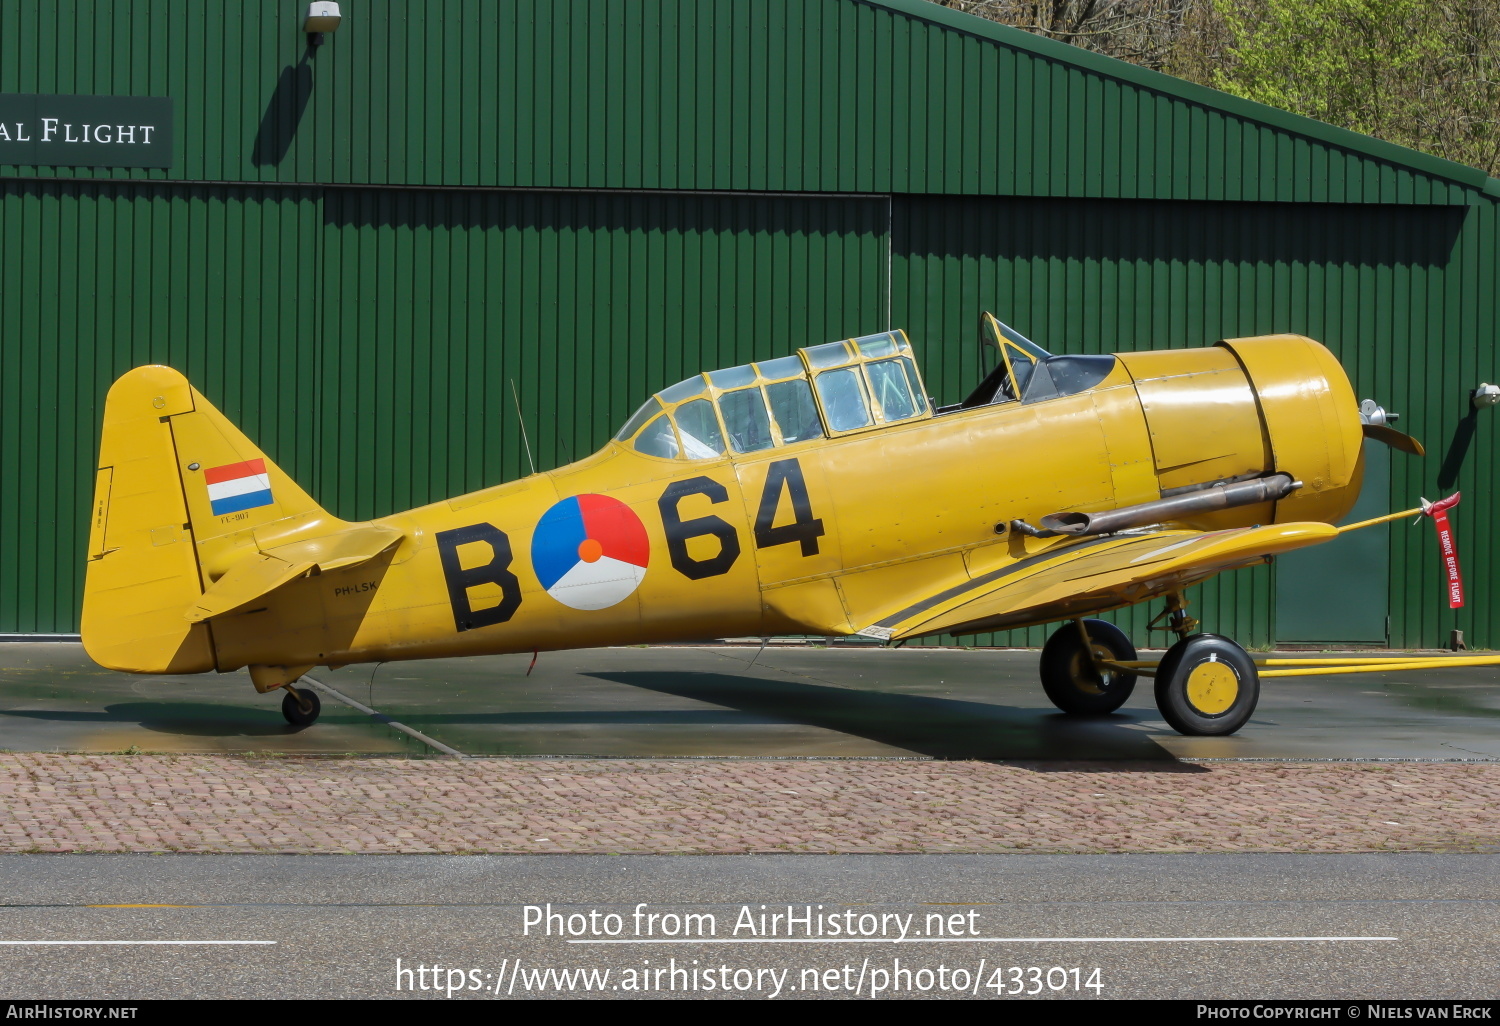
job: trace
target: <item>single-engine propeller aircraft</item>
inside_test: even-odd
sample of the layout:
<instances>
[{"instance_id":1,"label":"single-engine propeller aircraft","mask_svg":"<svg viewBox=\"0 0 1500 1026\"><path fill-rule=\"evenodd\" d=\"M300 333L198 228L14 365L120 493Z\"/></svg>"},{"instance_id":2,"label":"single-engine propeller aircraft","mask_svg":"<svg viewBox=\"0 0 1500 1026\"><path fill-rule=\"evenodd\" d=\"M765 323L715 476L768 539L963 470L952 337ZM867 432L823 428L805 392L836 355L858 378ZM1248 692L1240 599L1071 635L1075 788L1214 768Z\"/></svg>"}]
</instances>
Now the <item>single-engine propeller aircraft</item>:
<instances>
[{"instance_id":1,"label":"single-engine propeller aircraft","mask_svg":"<svg viewBox=\"0 0 1500 1026\"><path fill-rule=\"evenodd\" d=\"M1201 632L1186 612L1183 590L1216 574L1335 538L1360 489L1366 437L1421 453L1370 401L1361 410L1342 367L1321 344L1295 334L1224 340L1209 348L1106 355L1051 355L985 313L981 327L999 356L994 369L960 404L933 408L903 330L818 345L775 359L696 375L650 397L602 450L571 465L366 523L339 521L316 503L175 370L151 365L125 373L108 392L90 533L82 634L87 653L106 668L159 675L247 669L258 692L284 689L283 713L292 724L311 724L320 710L316 692L295 683L316 666L752 635L862 635L888 642L1064 621L1041 652L1041 683L1052 702L1068 714L1105 715L1124 703L1139 676L1153 676L1160 713L1181 733L1232 734L1248 720L1260 694L1257 663L1229 638ZM1157 665L1140 659L1122 630L1091 615L1156 598L1166 601L1160 621L1179 638Z\"/></svg>"}]
</instances>

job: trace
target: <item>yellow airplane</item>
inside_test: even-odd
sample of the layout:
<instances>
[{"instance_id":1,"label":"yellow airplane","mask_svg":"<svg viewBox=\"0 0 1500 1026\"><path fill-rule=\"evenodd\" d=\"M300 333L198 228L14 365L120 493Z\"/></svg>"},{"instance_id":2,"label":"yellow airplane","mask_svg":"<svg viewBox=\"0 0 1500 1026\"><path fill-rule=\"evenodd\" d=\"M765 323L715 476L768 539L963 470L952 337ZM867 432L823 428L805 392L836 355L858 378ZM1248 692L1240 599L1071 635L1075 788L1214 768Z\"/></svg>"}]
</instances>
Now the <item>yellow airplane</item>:
<instances>
[{"instance_id":1,"label":"yellow airplane","mask_svg":"<svg viewBox=\"0 0 1500 1026\"><path fill-rule=\"evenodd\" d=\"M1184 610L1183 590L1216 574L1333 538L1361 488L1364 436L1420 453L1370 402L1363 414L1342 368L1322 345L1295 334L1225 340L1210 348L1111 355L1051 355L985 313L981 325L1000 359L963 403L933 408L902 330L805 348L790 356L697 375L651 397L602 450L571 465L366 523L343 522L323 510L175 370L151 365L125 373L108 392L90 533L81 636L88 654L104 667L136 673L176 674L247 669L258 692L281 689L288 722L309 725L320 711L316 693L293 685L315 666L756 635L862 635L890 643L939 633L968 634L1066 620L1042 650L1040 679L1050 700L1068 714L1105 715L1124 703L1139 676L1155 676L1157 706L1184 734L1229 735L1248 721L1260 694L1257 664L1231 639L1202 632ZM1116 626L1086 616L1159 597L1177 642L1153 671Z\"/></svg>"}]
</instances>

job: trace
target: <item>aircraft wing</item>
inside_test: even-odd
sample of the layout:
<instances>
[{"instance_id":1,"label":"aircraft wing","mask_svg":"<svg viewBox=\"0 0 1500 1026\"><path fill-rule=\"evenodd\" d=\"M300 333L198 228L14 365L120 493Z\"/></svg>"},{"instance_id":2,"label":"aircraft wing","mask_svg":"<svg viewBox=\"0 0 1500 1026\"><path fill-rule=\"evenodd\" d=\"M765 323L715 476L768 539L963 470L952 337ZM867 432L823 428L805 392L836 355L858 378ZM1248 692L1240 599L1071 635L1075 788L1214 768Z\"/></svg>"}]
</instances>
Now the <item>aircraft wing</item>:
<instances>
[{"instance_id":1,"label":"aircraft wing","mask_svg":"<svg viewBox=\"0 0 1500 1026\"><path fill-rule=\"evenodd\" d=\"M404 534L397 528L372 524L359 526L317 537L269 548L234 565L207 589L185 613L187 621L196 623L237 609L315 568L324 571L358 564L373 559L399 542Z\"/></svg>"},{"instance_id":2,"label":"aircraft wing","mask_svg":"<svg viewBox=\"0 0 1500 1026\"><path fill-rule=\"evenodd\" d=\"M1166 530L1147 534L1091 538L1069 546L1047 550L908 603L858 633L891 641L943 632L972 633L1048 622L1125 606L1205 579L1222 571L1261 562L1268 556L1333 539L1339 532L1327 523L1303 522L1216 531Z\"/></svg>"}]
</instances>

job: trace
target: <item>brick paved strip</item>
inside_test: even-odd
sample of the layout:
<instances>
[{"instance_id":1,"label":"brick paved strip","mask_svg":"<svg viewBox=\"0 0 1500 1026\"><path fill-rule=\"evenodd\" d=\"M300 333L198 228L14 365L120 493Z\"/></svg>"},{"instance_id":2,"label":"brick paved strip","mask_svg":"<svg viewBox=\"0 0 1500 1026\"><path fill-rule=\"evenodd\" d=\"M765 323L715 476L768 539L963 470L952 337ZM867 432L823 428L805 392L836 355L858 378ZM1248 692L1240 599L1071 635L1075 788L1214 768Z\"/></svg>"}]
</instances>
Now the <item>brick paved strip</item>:
<instances>
[{"instance_id":1,"label":"brick paved strip","mask_svg":"<svg viewBox=\"0 0 1500 1026\"><path fill-rule=\"evenodd\" d=\"M1066 852L1500 850L1500 764L1271 764L1016 763L884 761L783 761L268 759L198 755L119 756L0 753L0 851L410 853Z\"/></svg>"}]
</instances>

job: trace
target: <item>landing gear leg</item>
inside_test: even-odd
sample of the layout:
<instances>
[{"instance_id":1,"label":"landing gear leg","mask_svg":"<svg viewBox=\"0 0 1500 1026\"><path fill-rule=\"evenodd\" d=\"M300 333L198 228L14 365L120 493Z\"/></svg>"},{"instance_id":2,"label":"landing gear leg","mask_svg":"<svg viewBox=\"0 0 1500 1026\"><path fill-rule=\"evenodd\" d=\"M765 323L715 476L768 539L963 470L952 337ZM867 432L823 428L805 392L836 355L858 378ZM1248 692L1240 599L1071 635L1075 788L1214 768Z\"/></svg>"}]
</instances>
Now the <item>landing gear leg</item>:
<instances>
[{"instance_id":1,"label":"landing gear leg","mask_svg":"<svg viewBox=\"0 0 1500 1026\"><path fill-rule=\"evenodd\" d=\"M1151 628L1171 630L1180 638L1167 652L1155 672L1155 699L1163 718L1182 735L1221 736L1236 733L1251 717L1258 701L1259 689L1258 671L1251 657L1231 639L1208 633L1193 634L1199 623L1184 612L1186 603L1178 592L1167 595L1167 609L1151 623ZM1162 619L1168 620L1163 628L1156 624Z\"/></svg>"},{"instance_id":2,"label":"landing gear leg","mask_svg":"<svg viewBox=\"0 0 1500 1026\"><path fill-rule=\"evenodd\" d=\"M282 702L282 714L290 725L301 727L309 726L317 720L321 710L321 704L318 695L310 689L296 689L289 683L282 686L286 692Z\"/></svg>"},{"instance_id":3,"label":"landing gear leg","mask_svg":"<svg viewBox=\"0 0 1500 1026\"><path fill-rule=\"evenodd\" d=\"M1187 600L1177 591L1167 593L1166 600L1166 608L1148 624L1148 630L1164 630L1173 632L1177 635L1179 642L1185 639L1200 626L1200 622L1186 614Z\"/></svg>"}]
</instances>

